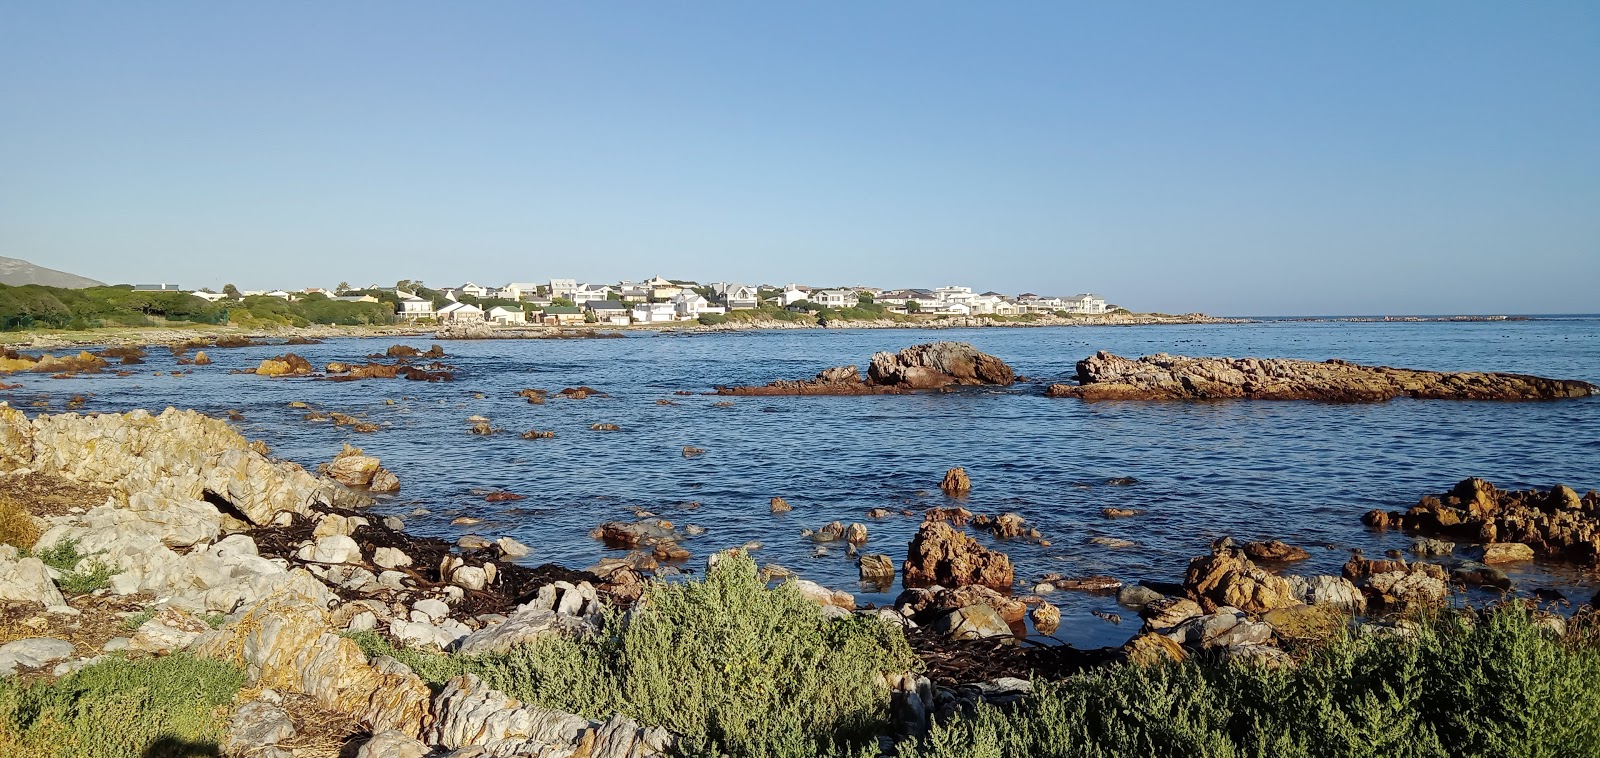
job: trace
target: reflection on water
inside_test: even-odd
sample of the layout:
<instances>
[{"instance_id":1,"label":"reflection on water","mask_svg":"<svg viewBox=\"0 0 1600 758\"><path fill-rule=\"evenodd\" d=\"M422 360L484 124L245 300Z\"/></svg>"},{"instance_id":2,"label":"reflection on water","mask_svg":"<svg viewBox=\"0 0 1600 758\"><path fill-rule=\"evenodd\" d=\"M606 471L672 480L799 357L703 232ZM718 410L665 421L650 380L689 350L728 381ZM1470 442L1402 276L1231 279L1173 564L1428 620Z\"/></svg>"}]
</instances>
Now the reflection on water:
<instances>
[{"instance_id":1,"label":"reflection on water","mask_svg":"<svg viewBox=\"0 0 1600 758\"><path fill-rule=\"evenodd\" d=\"M1405 507L1468 476L1482 476L1508 489L1566 483L1582 490L1600 485L1600 399L1530 404L1397 401L1379 405L1249 402L1175 404L1085 403L1040 397L1042 383L1071 378L1075 361L1101 348L1129 356L1158 352L1348 360L1431 369L1494 369L1600 382L1600 319L1476 324L1269 323L1261 325L1042 329L799 331L591 340L446 342L447 361L462 368L457 382L436 384L379 380L344 383L229 375L286 349L271 347L208 351L216 363L183 377L152 375L175 367L159 348L134 377L10 378L25 385L0 396L25 409L42 398L57 412L74 393L90 395L85 411L186 406L214 413L239 409L243 434L266 440L278 455L314 468L347 441L382 457L404 482L400 496L379 506L384 513L432 512L407 521L413 531L455 538L463 528L449 525L460 514L482 518L479 534L511 534L535 549L526 561L588 566L606 551L586 533L599 522L632 517L635 506L709 531L686 544L699 558L717 549L759 540L758 558L882 604L895 594L862 591L841 543L823 557L798 532L835 520L867 522L872 537L864 550L902 560L917 519L868 520L870 507L915 510L948 503L936 487L947 467L965 466L975 485L964 505L977 512L1017 511L1042 530L1052 545L1006 544L1024 588L1046 573L1112 575L1125 580L1180 580L1187 561L1218 536L1282 539L1308 548L1314 557L1290 572L1335 574L1352 547L1376 554L1408 544L1402 535L1369 533L1358 521L1366 509ZM938 339L966 339L1037 381L1017 388L916 396L741 398L722 408L712 396L673 396L674 391L811 376L824 367L867 360L871 353ZM1056 592L1064 617L1058 637L1081 644L1117 644L1132 633L1138 621L1110 598ZM387 428L367 436L303 420L289 401L363 415ZM391 341L338 340L291 349L318 364L381 352ZM1558 587L1579 602L1593 594L1577 572L1534 573L1512 572L1525 587ZM531 405L513 393L528 386L556 390L582 383L611 395ZM467 416L484 415L507 432L490 438L468 435ZM520 502L485 504L482 491L500 487L530 496ZM1111 521L1100 516L1102 507L1145 508L1145 516ZM1112 549L1088 543L1096 535L1134 540L1136 547ZM774 517L766 504L772 495L787 498L795 510ZM555 430L554 439L524 441L515 435L530 428ZM1118 627L1089 614L1093 610L1120 612L1128 619ZM709 450L692 460L680 454L686 444ZM616 423L621 432L590 432L597 422ZM1107 485L1113 477L1136 477L1132 486Z\"/></svg>"}]
</instances>

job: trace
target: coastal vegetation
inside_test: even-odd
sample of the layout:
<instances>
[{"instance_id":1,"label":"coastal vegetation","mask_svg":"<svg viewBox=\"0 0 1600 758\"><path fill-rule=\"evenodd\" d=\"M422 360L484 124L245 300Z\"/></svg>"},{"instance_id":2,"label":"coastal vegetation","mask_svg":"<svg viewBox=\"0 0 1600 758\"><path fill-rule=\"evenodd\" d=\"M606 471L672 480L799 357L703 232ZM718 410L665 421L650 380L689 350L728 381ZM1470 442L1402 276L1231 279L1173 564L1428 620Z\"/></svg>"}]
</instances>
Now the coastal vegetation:
<instances>
[{"instance_id":1,"label":"coastal vegetation","mask_svg":"<svg viewBox=\"0 0 1600 758\"><path fill-rule=\"evenodd\" d=\"M107 327L232 324L245 327L282 326L387 324L395 320L393 304L338 301L316 292L294 301L268 296L243 296L237 300L223 300L213 303L185 292L136 290L127 285L69 289L34 285L12 286L0 285L0 332L39 328L84 329Z\"/></svg>"}]
</instances>

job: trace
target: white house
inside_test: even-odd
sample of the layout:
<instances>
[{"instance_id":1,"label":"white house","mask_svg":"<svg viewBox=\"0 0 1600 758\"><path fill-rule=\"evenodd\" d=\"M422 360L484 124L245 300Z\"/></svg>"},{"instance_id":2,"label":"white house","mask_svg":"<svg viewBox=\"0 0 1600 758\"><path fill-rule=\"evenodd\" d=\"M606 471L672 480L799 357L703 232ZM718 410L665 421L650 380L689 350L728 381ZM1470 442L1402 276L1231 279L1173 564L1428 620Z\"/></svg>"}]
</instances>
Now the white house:
<instances>
[{"instance_id":1,"label":"white house","mask_svg":"<svg viewBox=\"0 0 1600 758\"><path fill-rule=\"evenodd\" d=\"M704 297L697 293L690 291L685 291L672 298L671 302L677 315L682 318L693 319L705 314L723 314L728 310L722 306L714 306Z\"/></svg>"},{"instance_id":2,"label":"white house","mask_svg":"<svg viewBox=\"0 0 1600 758\"><path fill-rule=\"evenodd\" d=\"M499 288L499 298L522 301L527 298L531 298L537 294L539 287L538 283L524 282L511 282Z\"/></svg>"},{"instance_id":3,"label":"white house","mask_svg":"<svg viewBox=\"0 0 1600 758\"><path fill-rule=\"evenodd\" d=\"M729 310L754 309L760 307L758 289L747 285L719 282L711 285L711 289L717 296L720 302Z\"/></svg>"},{"instance_id":4,"label":"white house","mask_svg":"<svg viewBox=\"0 0 1600 758\"><path fill-rule=\"evenodd\" d=\"M485 315L482 309L470 304L456 302L436 311L436 318L441 320L482 321Z\"/></svg>"},{"instance_id":5,"label":"white house","mask_svg":"<svg viewBox=\"0 0 1600 758\"><path fill-rule=\"evenodd\" d=\"M808 288L791 283L785 286L778 296L778 304L783 307L787 307L799 301L808 299L810 293Z\"/></svg>"},{"instance_id":6,"label":"white house","mask_svg":"<svg viewBox=\"0 0 1600 758\"><path fill-rule=\"evenodd\" d=\"M614 299L618 293L615 287L603 284L592 284L587 283L579 285L570 297L580 307L591 301L609 301Z\"/></svg>"},{"instance_id":7,"label":"white house","mask_svg":"<svg viewBox=\"0 0 1600 758\"><path fill-rule=\"evenodd\" d=\"M574 279L551 279L549 285L551 298L570 298L574 292L578 290L578 282Z\"/></svg>"},{"instance_id":8,"label":"white house","mask_svg":"<svg viewBox=\"0 0 1600 758\"><path fill-rule=\"evenodd\" d=\"M583 306L585 310L593 315L598 323L625 325L630 323L628 307L618 301L595 300L586 302Z\"/></svg>"},{"instance_id":9,"label":"white house","mask_svg":"<svg viewBox=\"0 0 1600 758\"><path fill-rule=\"evenodd\" d=\"M433 303L429 300L420 298L413 294L398 290L395 293L401 298L397 308L397 315L408 320L433 319L436 315Z\"/></svg>"},{"instance_id":10,"label":"white house","mask_svg":"<svg viewBox=\"0 0 1600 758\"><path fill-rule=\"evenodd\" d=\"M934 294L937 299L941 301L954 302L966 302L974 297L974 293L970 287L955 286L938 287L934 290Z\"/></svg>"},{"instance_id":11,"label":"white house","mask_svg":"<svg viewBox=\"0 0 1600 758\"><path fill-rule=\"evenodd\" d=\"M523 310L504 306L494 306L487 312L488 320L498 324L521 324L526 323L526 315Z\"/></svg>"},{"instance_id":12,"label":"white house","mask_svg":"<svg viewBox=\"0 0 1600 758\"><path fill-rule=\"evenodd\" d=\"M1063 299L1063 309L1071 313L1094 314L1105 314L1108 310L1106 301L1100 296L1090 293L1085 293L1080 295L1069 297Z\"/></svg>"},{"instance_id":13,"label":"white house","mask_svg":"<svg viewBox=\"0 0 1600 758\"><path fill-rule=\"evenodd\" d=\"M856 307L859 303L859 295L853 290L813 290L807 299L812 303L826 307L839 309Z\"/></svg>"},{"instance_id":14,"label":"white house","mask_svg":"<svg viewBox=\"0 0 1600 758\"><path fill-rule=\"evenodd\" d=\"M669 303L643 303L635 305L632 310L632 320L637 323L657 323L672 322L677 320L677 313L674 304Z\"/></svg>"}]
</instances>

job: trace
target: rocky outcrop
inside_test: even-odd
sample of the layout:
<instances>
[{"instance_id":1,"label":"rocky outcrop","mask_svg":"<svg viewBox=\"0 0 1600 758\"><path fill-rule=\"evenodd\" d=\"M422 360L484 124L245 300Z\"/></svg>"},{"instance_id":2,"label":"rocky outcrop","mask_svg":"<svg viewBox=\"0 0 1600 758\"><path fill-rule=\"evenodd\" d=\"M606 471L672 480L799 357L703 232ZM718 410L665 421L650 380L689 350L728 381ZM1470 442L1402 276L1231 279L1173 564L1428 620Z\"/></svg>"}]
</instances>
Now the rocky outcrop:
<instances>
[{"instance_id":1,"label":"rocky outcrop","mask_svg":"<svg viewBox=\"0 0 1600 758\"><path fill-rule=\"evenodd\" d=\"M1261 613L1299 603L1288 581L1256 566L1230 538L1223 538L1213 545L1212 554L1192 559L1186 573L1184 586L1189 595L1209 612L1225 606L1252 613Z\"/></svg>"},{"instance_id":2,"label":"rocky outcrop","mask_svg":"<svg viewBox=\"0 0 1600 758\"><path fill-rule=\"evenodd\" d=\"M982 585L1007 592L1015 581L1012 563L1006 555L983 548L971 537L941 522L924 522L911 542L902 570L905 584L909 587L935 585L957 587L972 584Z\"/></svg>"},{"instance_id":3,"label":"rocky outcrop","mask_svg":"<svg viewBox=\"0 0 1600 758\"><path fill-rule=\"evenodd\" d=\"M1284 359L1235 358L1198 358L1157 354L1133 360L1102 351L1077 363L1077 385L1053 384L1046 393L1052 397L1074 397L1090 400L1200 400L1233 399L1310 400L1332 402L1378 402L1398 398L1521 401L1588 397L1600 390L1588 382L1503 373L1440 372L1365 366L1338 360L1319 362Z\"/></svg>"},{"instance_id":4,"label":"rocky outcrop","mask_svg":"<svg viewBox=\"0 0 1600 758\"><path fill-rule=\"evenodd\" d=\"M496 337L493 325L485 321L457 320L451 320L440 324L434 335L435 339L446 340L477 339L490 339Z\"/></svg>"},{"instance_id":5,"label":"rocky outcrop","mask_svg":"<svg viewBox=\"0 0 1600 758\"><path fill-rule=\"evenodd\" d=\"M856 366L843 366L824 370L811 380L782 380L761 386L716 387L716 395L844 395L889 394L963 386L1009 386L1016 380L1013 370L998 358L981 352L966 342L937 342L913 346L895 353L881 351L872 357L865 381Z\"/></svg>"},{"instance_id":6,"label":"rocky outcrop","mask_svg":"<svg viewBox=\"0 0 1600 758\"><path fill-rule=\"evenodd\" d=\"M1404 512L1371 511L1362 517L1365 524L1378 528L1395 528L1484 544L1485 563L1516 561L1540 557L1573 561L1587 565L1600 565L1600 494L1592 490L1581 496L1568 486L1557 485L1548 490L1501 491L1485 480L1473 478L1461 481L1450 492L1423 497L1417 505Z\"/></svg>"},{"instance_id":7,"label":"rocky outcrop","mask_svg":"<svg viewBox=\"0 0 1600 758\"><path fill-rule=\"evenodd\" d=\"M8 545L0 545L0 601L13 601L36 604L43 607L66 605L66 600L51 578L47 568L40 559L34 557L18 558L16 549Z\"/></svg>"},{"instance_id":8,"label":"rocky outcrop","mask_svg":"<svg viewBox=\"0 0 1600 758\"><path fill-rule=\"evenodd\" d=\"M364 487L373 491L390 492L399 489L398 478L391 472L383 468L379 458L365 454L363 450L346 444L330 463L325 466L323 473L335 481L348 487Z\"/></svg>"},{"instance_id":9,"label":"rocky outcrop","mask_svg":"<svg viewBox=\"0 0 1600 758\"><path fill-rule=\"evenodd\" d=\"M27 372L56 374L65 373L96 373L102 371L107 365L107 361L100 357L84 351L74 356L63 356L59 357L48 354L35 357L10 351L0 351L0 374Z\"/></svg>"},{"instance_id":10,"label":"rocky outcrop","mask_svg":"<svg viewBox=\"0 0 1600 758\"><path fill-rule=\"evenodd\" d=\"M313 367L305 358L293 353L289 353L269 359L263 359L253 373L264 376L300 376L312 374Z\"/></svg>"},{"instance_id":11,"label":"rocky outcrop","mask_svg":"<svg viewBox=\"0 0 1600 758\"><path fill-rule=\"evenodd\" d=\"M666 729L642 726L620 714L604 722L594 722L576 715L523 703L491 688L474 675L466 674L449 681L434 702L434 721L424 737L425 741L448 750L477 747L484 750L479 755L611 758L646 758L666 755L674 742Z\"/></svg>"},{"instance_id":12,"label":"rocky outcrop","mask_svg":"<svg viewBox=\"0 0 1600 758\"><path fill-rule=\"evenodd\" d=\"M940 489L949 495L965 495L970 493L972 488L970 478L963 467L956 467L948 470L940 485Z\"/></svg>"}]
</instances>

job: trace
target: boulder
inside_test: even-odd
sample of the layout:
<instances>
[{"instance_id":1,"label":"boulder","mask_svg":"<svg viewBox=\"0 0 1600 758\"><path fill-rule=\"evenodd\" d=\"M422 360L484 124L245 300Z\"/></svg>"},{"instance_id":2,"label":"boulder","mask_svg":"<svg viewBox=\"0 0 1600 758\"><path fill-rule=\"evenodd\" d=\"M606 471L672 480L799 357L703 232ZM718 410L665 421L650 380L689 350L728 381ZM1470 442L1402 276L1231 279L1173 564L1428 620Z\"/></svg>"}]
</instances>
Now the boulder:
<instances>
[{"instance_id":1,"label":"boulder","mask_svg":"<svg viewBox=\"0 0 1600 758\"><path fill-rule=\"evenodd\" d=\"M1139 614L1145 621L1145 628L1150 631L1165 633L1175 628L1189 619L1202 615L1203 610L1199 604L1187 598L1169 597L1149 602L1140 609Z\"/></svg>"},{"instance_id":2,"label":"boulder","mask_svg":"<svg viewBox=\"0 0 1600 758\"><path fill-rule=\"evenodd\" d=\"M540 639L558 636L580 636L594 633L595 627L577 616L550 610L526 608L517 612L502 622L471 633L460 641L458 651L465 655L479 655L505 653L518 646Z\"/></svg>"},{"instance_id":3,"label":"boulder","mask_svg":"<svg viewBox=\"0 0 1600 758\"><path fill-rule=\"evenodd\" d=\"M1042 634L1049 635L1054 633L1060 625L1061 617L1061 612L1059 608L1047 602L1042 602L1029 613L1037 631Z\"/></svg>"},{"instance_id":4,"label":"boulder","mask_svg":"<svg viewBox=\"0 0 1600 758\"><path fill-rule=\"evenodd\" d=\"M254 373L264 376L307 375L314 371L309 361L293 353L289 353L275 358L262 360Z\"/></svg>"},{"instance_id":5,"label":"boulder","mask_svg":"<svg viewBox=\"0 0 1600 758\"><path fill-rule=\"evenodd\" d=\"M1139 609L1154 601L1161 600L1165 598L1161 593L1141 585L1124 585L1118 592L1118 602L1123 605L1135 609Z\"/></svg>"},{"instance_id":6,"label":"boulder","mask_svg":"<svg viewBox=\"0 0 1600 758\"><path fill-rule=\"evenodd\" d=\"M1493 564L1532 561L1534 557L1534 551L1530 546L1520 543L1509 542L1505 543L1492 543L1483 545L1481 551L1481 562L1487 564Z\"/></svg>"},{"instance_id":7,"label":"boulder","mask_svg":"<svg viewBox=\"0 0 1600 758\"><path fill-rule=\"evenodd\" d=\"M1309 559L1310 555L1304 549L1276 540L1246 543L1243 547L1244 554L1254 561L1271 562L1291 562Z\"/></svg>"},{"instance_id":8,"label":"boulder","mask_svg":"<svg viewBox=\"0 0 1600 758\"><path fill-rule=\"evenodd\" d=\"M795 579L788 583L808 599L820 606L827 607L831 606L853 611L856 607L856 602L853 596L842 591L829 589L813 581L801 579Z\"/></svg>"},{"instance_id":9,"label":"boulder","mask_svg":"<svg viewBox=\"0 0 1600 758\"><path fill-rule=\"evenodd\" d=\"M995 609L985 604L976 604L944 613L930 624L932 629L958 640L992 638L1010 638L1015 637L1010 627Z\"/></svg>"},{"instance_id":10,"label":"boulder","mask_svg":"<svg viewBox=\"0 0 1600 758\"><path fill-rule=\"evenodd\" d=\"M371 483L381 468L381 461L376 457L365 455L361 449L346 444L324 471L328 476L341 484L351 487L366 487Z\"/></svg>"},{"instance_id":11,"label":"boulder","mask_svg":"<svg viewBox=\"0 0 1600 758\"><path fill-rule=\"evenodd\" d=\"M235 710L222 746L228 754L243 755L254 755L267 746L274 745L289 739L297 733L294 722L280 706L262 700L251 700Z\"/></svg>"},{"instance_id":12,"label":"boulder","mask_svg":"<svg viewBox=\"0 0 1600 758\"><path fill-rule=\"evenodd\" d=\"M1359 614L1365 611L1366 599L1359 589L1350 581L1340 576L1317 575L1308 577L1294 576L1289 579L1294 596L1307 605L1331 607L1348 614Z\"/></svg>"},{"instance_id":13,"label":"boulder","mask_svg":"<svg viewBox=\"0 0 1600 758\"><path fill-rule=\"evenodd\" d=\"M1021 623L1027 611L1027 605L1022 601L1002 594L983 585L969 585L950 589L940 587L907 589L896 598L894 605L902 614L912 617L921 622L930 622L938 615L972 605L987 605L992 608L1009 624Z\"/></svg>"},{"instance_id":14,"label":"boulder","mask_svg":"<svg viewBox=\"0 0 1600 758\"><path fill-rule=\"evenodd\" d=\"M1233 545L1231 540L1224 538L1215 544L1210 555L1192 559L1185 576L1184 587L1208 612L1226 606L1252 613L1261 613L1298 603L1289 584L1285 579L1255 566L1243 551Z\"/></svg>"},{"instance_id":15,"label":"boulder","mask_svg":"<svg viewBox=\"0 0 1600 758\"><path fill-rule=\"evenodd\" d=\"M341 534L318 536L313 543L297 550L296 557L300 560L328 564L359 563L362 559L361 546L351 537Z\"/></svg>"},{"instance_id":16,"label":"boulder","mask_svg":"<svg viewBox=\"0 0 1600 758\"><path fill-rule=\"evenodd\" d=\"M1262 620L1272 628L1279 638L1298 640L1325 640L1337 634L1347 624L1347 618L1341 611L1330 605L1298 605L1274 610L1264 615Z\"/></svg>"},{"instance_id":17,"label":"boulder","mask_svg":"<svg viewBox=\"0 0 1600 758\"><path fill-rule=\"evenodd\" d=\"M71 643L60 639L34 637L19 639L0 646L0 678L11 676L21 669L37 670L66 659L72 655L73 647Z\"/></svg>"},{"instance_id":18,"label":"boulder","mask_svg":"<svg viewBox=\"0 0 1600 758\"><path fill-rule=\"evenodd\" d=\"M1180 644L1203 649L1221 648L1265 643L1270 642L1273 636L1273 627L1266 623L1253 621L1241 610L1222 606L1215 613L1190 618L1168 632L1167 636Z\"/></svg>"},{"instance_id":19,"label":"boulder","mask_svg":"<svg viewBox=\"0 0 1600 758\"><path fill-rule=\"evenodd\" d=\"M1136 636L1128 641L1122 649L1129 661L1142 666L1154 666L1182 662L1187 658L1187 654L1181 646L1166 635L1147 632Z\"/></svg>"},{"instance_id":20,"label":"boulder","mask_svg":"<svg viewBox=\"0 0 1600 758\"><path fill-rule=\"evenodd\" d=\"M896 353L882 352L873 355L868 370L868 383L885 386L897 386L912 389L931 389L954 385L1009 385L1015 382L1015 374L1011 368L998 358L981 352L968 343L952 342L936 342L909 347Z\"/></svg>"},{"instance_id":21,"label":"boulder","mask_svg":"<svg viewBox=\"0 0 1600 758\"><path fill-rule=\"evenodd\" d=\"M130 637L127 650L155 654L164 654L187 649L198 641L200 637L211 630L209 625L190 614L171 608L163 608L138 627Z\"/></svg>"},{"instance_id":22,"label":"boulder","mask_svg":"<svg viewBox=\"0 0 1600 758\"><path fill-rule=\"evenodd\" d=\"M968 493L972 490L971 482L964 468L958 467L948 470L940 486L941 490L951 495L963 495Z\"/></svg>"},{"instance_id":23,"label":"boulder","mask_svg":"<svg viewBox=\"0 0 1600 758\"><path fill-rule=\"evenodd\" d=\"M1448 597L1448 587L1441 577L1426 571L1390 571L1369 576L1364 586L1371 592L1375 593L1377 602L1386 607L1403 607L1413 605L1439 605Z\"/></svg>"},{"instance_id":24,"label":"boulder","mask_svg":"<svg viewBox=\"0 0 1600 758\"><path fill-rule=\"evenodd\" d=\"M1000 590L1009 590L1014 581L1013 567L1007 555L982 548L973 538L939 522L924 522L909 546L907 559L902 568L905 585L909 587L936 585L949 587L977 584Z\"/></svg>"},{"instance_id":25,"label":"boulder","mask_svg":"<svg viewBox=\"0 0 1600 758\"><path fill-rule=\"evenodd\" d=\"M879 585L888 585L893 583L895 576L895 568L891 558L882 554L863 554L858 560L859 579L864 583Z\"/></svg>"},{"instance_id":26,"label":"boulder","mask_svg":"<svg viewBox=\"0 0 1600 758\"><path fill-rule=\"evenodd\" d=\"M412 559L401 550L391 547L376 547L373 553L372 560L374 565L384 569L394 569L412 565Z\"/></svg>"},{"instance_id":27,"label":"boulder","mask_svg":"<svg viewBox=\"0 0 1600 758\"><path fill-rule=\"evenodd\" d=\"M426 758L433 752L427 745L414 737L395 730L386 730L373 735L360 749L356 754L356 758Z\"/></svg>"},{"instance_id":28,"label":"boulder","mask_svg":"<svg viewBox=\"0 0 1600 758\"><path fill-rule=\"evenodd\" d=\"M603 723L589 721L581 716L525 704L491 688L474 675L466 674L448 681L433 703L434 720L424 737L426 742L448 750L477 747L492 756L562 756L585 755L591 758L648 758L667 755L673 740L664 729L641 726L620 714Z\"/></svg>"},{"instance_id":29,"label":"boulder","mask_svg":"<svg viewBox=\"0 0 1600 758\"><path fill-rule=\"evenodd\" d=\"M17 560L0 559L0 600L32 603L44 607L66 605L66 600L50 576L49 570L40 559L31 557Z\"/></svg>"},{"instance_id":30,"label":"boulder","mask_svg":"<svg viewBox=\"0 0 1600 758\"><path fill-rule=\"evenodd\" d=\"M792 507L784 498L778 497L774 497L770 499L770 513L783 513L792 511Z\"/></svg>"}]
</instances>

